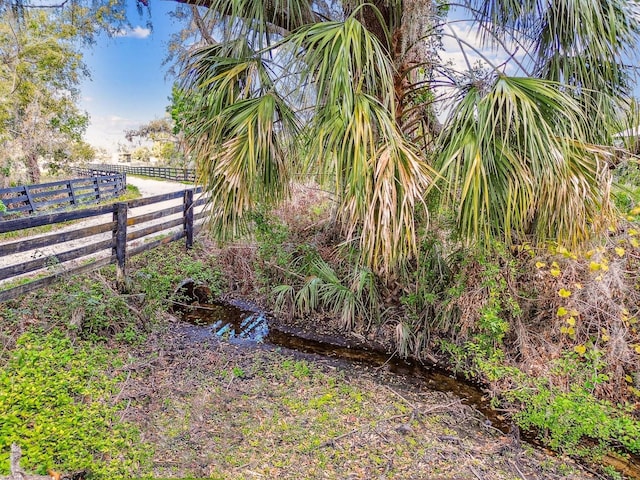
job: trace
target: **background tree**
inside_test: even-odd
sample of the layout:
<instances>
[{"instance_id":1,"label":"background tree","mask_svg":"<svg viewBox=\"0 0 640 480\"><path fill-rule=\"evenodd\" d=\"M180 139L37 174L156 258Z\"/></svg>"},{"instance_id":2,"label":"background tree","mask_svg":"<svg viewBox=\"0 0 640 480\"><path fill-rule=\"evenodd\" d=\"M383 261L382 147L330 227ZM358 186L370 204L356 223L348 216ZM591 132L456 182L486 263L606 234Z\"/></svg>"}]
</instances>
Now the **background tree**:
<instances>
[{"instance_id":1,"label":"background tree","mask_svg":"<svg viewBox=\"0 0 640 480\"><path fill-rule=\"evenodd\" d=\"M151 158L152 152L148 147L144 146L139 146L132 151L131 154L132 159L139 162L149 162Z\"/></svg>"},{"instance_id":2,"label":"background tree","mask_svg":"<svg viewBox=\"0 0 640 480\"><path fill-rule=\"evenodd\" d=\"M147 123L142 125L137 129L129 130L125 131L125 136L129 142L133 142L136 138L143 142L151 142L150 147L144 146L149 152L147 160L152 156L164 165L180 167L185 167L184 155L181 141L182 137L178 131L172 119L168 117L160 119L155 119ZM132 157L136 157L135 150Z\"/></svg>"},{"instance_id":3,"label":"background tree","mask_svg":"<svg viewBox=\"0 0 640 480\"><path fill-rule=\"evenodd\" d=\"M0 137L4 164L25 163L30 183L37 183L40 178L39 158L44 157L59 164L63 159L71 159L79 149L84 149L82 135L88 125L88 116L77 108L79 82L86 73L76 42L79 34L77 29L63 22L63 18L44 10L25 12L19 17L10 9L1 10L0 35L0 55L2 59L2 68L0 72Z\"/></svg>"}]
</instances>

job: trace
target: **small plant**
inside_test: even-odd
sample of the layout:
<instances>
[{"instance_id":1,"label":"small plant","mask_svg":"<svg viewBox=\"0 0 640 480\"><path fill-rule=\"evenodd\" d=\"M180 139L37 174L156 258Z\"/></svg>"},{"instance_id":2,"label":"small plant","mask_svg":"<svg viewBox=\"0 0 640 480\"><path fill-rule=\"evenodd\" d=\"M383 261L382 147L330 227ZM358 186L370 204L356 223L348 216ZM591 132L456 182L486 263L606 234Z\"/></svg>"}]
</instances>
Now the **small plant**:
<instances>
[{"instance_id":1,"label":"small plant","mask_svg":"<svg viewBox=\"0 0 640 480\"><path fill-rule=\"evenodd\" d=\"M142 197L139 188L136 186L131 184L127 184L125 192L118 197L117 196L117 201L127 201Z\"/></svg>"},{"instance_id":2,"label":"small plant","mask_svg":"<svg viewBox=\"0 0 640 480\"><path fill-rule=\"evenodd\" d=\"M640 204L640 167L637 162L630 161L621 163L615 170L614 173L615 186L614 191L614 200L617 207L622 211L627 211Z\"/></svg>"},{"instance_id":3,"label":"small plant","mask_svg":"<svg viewBox=\"0 0 640 480\"><path fill-rule=\"evenodd\" d=\"M307 272L307 276L305 281L296 292L294 287L289 285L278 285L272 291L276 299L276 306L282 310L287 304L291 306L296 313L303 315L314 311L323 310L328 311L340 318L341 326L347 330L353 329L358 322L366 321L367 327L378 318L380 305L375 276L367 267L354 266L352 272L343 278L326 262L316 254L311 257L306 257L298 267L300 272Z\"/></svg>"},{"instance_id":4,"label":"small plant","mask_svg":"<svg viewBox=\"0 0 640 480\"><path fill-rule=\"evenodd\" d=\"M57 321L59 326L72 327L77 330L81 338L88 340L102 342L113 336L122 334L127 330L129 339L141 334L142 327L141 318L136 318L127 303L125 297L121 296L99 273L89 276L75 277L73 282L60 283L49 291L50 297L45 307L48 311L46 318Z\"/></svg>"},{"instance_id":5,"label":"small plant","mask_svg":"<svg viewBox=\"0 0 640 480\"><path fill-rule=\"evenodd\" d=\"M303 361L295 361L287 359L282 362L282 367L284 370L291 371L294 377L300 379L308 377L312 375L311 369L308 363Z\"/></svg>"},{"instance_id":6,"label":"small plant","mask_svg":"<svg viewBox=\"0 0 640 480\"><path fill-rule=\"evenodd\" d=\"M254 233L255 237L258 243L258 262L256 262L256 269L261 282L265 285L269 285L280 280L288 280L289 276L286 273L292 261L292 253L287 247L287 240L289 236L289 231L286 225L270 214L264 211L258 211L253 213Z\"/></svg>"}]
</instances>

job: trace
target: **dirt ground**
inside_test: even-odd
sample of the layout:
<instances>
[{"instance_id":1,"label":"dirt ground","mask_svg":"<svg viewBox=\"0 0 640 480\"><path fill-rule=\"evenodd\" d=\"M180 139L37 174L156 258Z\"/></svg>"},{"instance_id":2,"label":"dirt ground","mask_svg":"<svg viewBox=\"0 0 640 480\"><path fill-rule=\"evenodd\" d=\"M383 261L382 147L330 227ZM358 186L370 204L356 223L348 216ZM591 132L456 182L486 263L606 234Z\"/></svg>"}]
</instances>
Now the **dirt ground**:
<instances>
[{"instance_id":1,"label":"dirt ground","mask_svg":"<svg viewBox=\"0 0 640 480\"><path fill-rule=\"evenodd\" d=\"M483 479L490 480L579 479L602 478L567 458L560 458L521 441L517 432L505 434L491 426L482 415L453 395L430 390L384 369L263 345L236 344L217 340L193 341L176 321L170 328L149 338L125 367L128 376L117 398L128 403L122 418L139 425L144 441L154 446L152 468L154 476L162 478L275 479Z\"/></svg>"}]
</instances>

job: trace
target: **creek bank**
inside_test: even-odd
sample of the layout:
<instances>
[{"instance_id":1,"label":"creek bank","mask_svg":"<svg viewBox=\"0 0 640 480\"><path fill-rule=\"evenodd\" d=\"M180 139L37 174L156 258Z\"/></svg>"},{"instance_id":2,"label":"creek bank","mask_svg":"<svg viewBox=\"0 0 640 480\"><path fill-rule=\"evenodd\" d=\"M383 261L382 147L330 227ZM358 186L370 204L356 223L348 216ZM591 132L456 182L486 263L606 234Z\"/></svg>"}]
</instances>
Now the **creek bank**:
<instances>
[{"instance_id":1,"label":"creek bank","mask_svg":"<svg viewBox=\"0 0 640 480\"><path fill-rule=\"evenodd\" d=\"M389 352L383 344L363 338L349 337L323 333L285 324L279 324L275 318L260 311L256 306L244 301L235 300L229 303L195 304L190 311L183 311L183 319L188 325L183 326L181 330L183 335L195 342L213 338L225 338L233 342L262 342L300 352L316 354L333 358L346 362L355 362L401 375L408 379L416 386L447 393L451 393L462 399L464 403L481 412L486 418L486 422L507 434L514 427L495 410L491 408L482 390L482 386L463 380L433 364L429 364L410 359L399 358L394 352Z\"/></svg>"},{"instance_id":2,"label":"creek bank","mask_svg":"<svg viewBox=\"0 0 640 480\"><path fill-rule=\"evenodd\" d=\"M364 364L400 375L417 388L423 388L452 394L485 417L486 424L505 433L512 433L518 429L509 419L492 408L482 386L456 377L453 373L434 364L399 358L384 343L375 341L375 336L347 335L330 328L320 331L281 321L277 317L268 315L255 305L247 301L235 299L228 303L204 304L198 303L204 299L194 295L191 299L194 303L192 310L184 312L184 320L196 323L196 334L187 332L187 337L202 340L208 337L203 331L203 325L214 325L213 337L222 337L215 329L220 328L232 340L262 341L292 350L335 358L343 362L354 362ZM627 457L613 452L603 455L602 465L611 467L630 478L640 479L640 461L634 456ZM531 444L544 448L534 434L525 432L523 438ZM247 334L242 327L247 325L259 326L257 335L251 331Z\"/></svg>"},{"instance_id":3,"label":"creek bank","mask_svg":"<svg viewBox=\"0 0 640 480\"><path fill-rule=\"evenodd\" d=\"M122 417L138 425L146 441L154 446L152 468L154 477L234 479L261 477L289 479L329 478L372 479L404 479L408 478L512 480L516 478L581 480L598 478L568 458L550 456L545 451L520 442L516 435L506 435L486 423L484 417L452 394L425 389L405 376L373 366L261 343L219 341L217 337L197 342L185 335L182 323L174 320L163 330L151 336L135 354L141 369L134 360L128 367L134 371L122 391L122 398L130 402Z\"/></svg>"}]
</instances>

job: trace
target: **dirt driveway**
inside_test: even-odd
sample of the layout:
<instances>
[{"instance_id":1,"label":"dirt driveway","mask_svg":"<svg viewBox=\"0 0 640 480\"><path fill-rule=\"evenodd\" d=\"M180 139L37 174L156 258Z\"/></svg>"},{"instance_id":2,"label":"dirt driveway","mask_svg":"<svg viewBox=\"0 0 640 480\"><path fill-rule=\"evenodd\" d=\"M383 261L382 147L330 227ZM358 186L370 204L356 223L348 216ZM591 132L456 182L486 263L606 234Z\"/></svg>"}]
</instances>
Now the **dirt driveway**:
<instances>
[{"instance_id":1,"label":"dirt driveway","mask_svg":"<svg viewBox=\"0 0 640 480\"><path fill-rule=\"evenodd\" d=\"M136 186L139 190L142 197L148 197L183 190L191 186L187 184L162 180L163 181L127 175L127 183Z\"/></svg>"}]
</instances>

